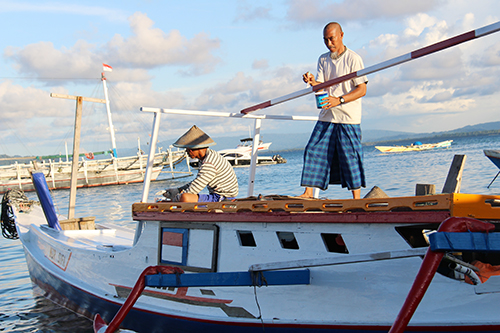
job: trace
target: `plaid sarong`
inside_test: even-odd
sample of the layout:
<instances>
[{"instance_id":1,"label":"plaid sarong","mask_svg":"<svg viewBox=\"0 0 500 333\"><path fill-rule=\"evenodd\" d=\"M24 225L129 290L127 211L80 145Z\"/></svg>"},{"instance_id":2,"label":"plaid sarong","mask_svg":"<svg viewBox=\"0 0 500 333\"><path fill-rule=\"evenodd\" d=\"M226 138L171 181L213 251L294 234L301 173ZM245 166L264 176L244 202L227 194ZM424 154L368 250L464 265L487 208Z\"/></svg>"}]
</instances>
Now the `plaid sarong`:
<instances>
[{"instance_id":1,"label":"plaid sarong","mask_svg":"<svg viewBox=\"0 0 500 333\"><path fill-rule=\"evenodd\" d=\"M301 182L301 186L314 187L324 190L328 189L328 184L340 184L350 190L354 190L362 187L366 187L363 163L363 155L361 141L361 129L359 124L341 124L318 121L312 133L304 153L304 163Z\"/></svg>"}]
</instances>

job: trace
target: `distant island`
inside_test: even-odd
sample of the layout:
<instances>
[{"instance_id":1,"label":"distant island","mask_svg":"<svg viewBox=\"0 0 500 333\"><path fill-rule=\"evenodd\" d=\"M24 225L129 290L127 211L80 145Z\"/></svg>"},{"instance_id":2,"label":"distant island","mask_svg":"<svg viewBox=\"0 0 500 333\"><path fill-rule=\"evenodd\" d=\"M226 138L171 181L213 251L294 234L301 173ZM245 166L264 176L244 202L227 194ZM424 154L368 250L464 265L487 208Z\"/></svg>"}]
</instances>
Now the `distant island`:
<instances>
[{"instance_id":1,"label":"distant island","mask_svg":"<svg viewBox=\"0 0 500 333\"><path fill-rule=\"evenodd\" d=\"M500 134L500 122L491 122L474 125L470 125L460 128L448 131L425 133L417 133L403 132L379 130L363 130L363 145L370 145L386 143L390 143L397 144L398 142L417 139L422 140L434 140L439 139L446 140L451 138L464 137L468 137L484 135L495 135Z\"/></svg>"}]
</instances>

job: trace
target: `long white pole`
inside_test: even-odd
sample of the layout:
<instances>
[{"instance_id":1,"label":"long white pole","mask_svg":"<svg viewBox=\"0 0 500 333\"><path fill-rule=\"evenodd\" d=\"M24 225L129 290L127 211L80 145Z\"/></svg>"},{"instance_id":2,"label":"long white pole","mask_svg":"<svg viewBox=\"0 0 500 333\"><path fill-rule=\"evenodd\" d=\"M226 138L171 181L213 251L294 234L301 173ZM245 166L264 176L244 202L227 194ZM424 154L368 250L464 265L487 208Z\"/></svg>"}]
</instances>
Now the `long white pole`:
<instances>
[{"instance_id":1,"label":"long white pole","mask_svg":"<svg viewBox=\"0 0 500 333\"><path fill-rule=\"evenodd\" d=\"M160 125L161 114L159 112L155 112L154 115L153 126L150 145L150 149L147 162L146 171L143 184L143 189L142 198L141 202L147 202L151 179L152 172L154 165L154 154L156 147Z\"/></svg>"},{"instance_id":2,"label":"long white pole","mask_svg":"<svg viewBox=\"0 0 500 333\"><path fill-rule=\"evenodd\" d=\"M257 118L255 121L254 134L253 139L252 150L250 170L249 181L247 196L249 197L253 195L255 184L255 180L257 161L258 155L257 157L259 142L260 142L260 138L261 118Z\"/></svg>"},{"instance_id":3,"label":"long white pole","mask_svg":"<svg viewBox=\"0 0 500 333\"><path fill-rule=\"evenodd\" d=\"M102 78L101 79L103 83L103 87L106 104L106 108L109 127L110 134L111 136L111 140L113 155L116 159L117 155L116 146L115 135L115 131L113 126L110 108L110 104L108 96L108 91L106 82L106 78L104 74L104 72L101 73Z\"/></svg>"}]
</instances>

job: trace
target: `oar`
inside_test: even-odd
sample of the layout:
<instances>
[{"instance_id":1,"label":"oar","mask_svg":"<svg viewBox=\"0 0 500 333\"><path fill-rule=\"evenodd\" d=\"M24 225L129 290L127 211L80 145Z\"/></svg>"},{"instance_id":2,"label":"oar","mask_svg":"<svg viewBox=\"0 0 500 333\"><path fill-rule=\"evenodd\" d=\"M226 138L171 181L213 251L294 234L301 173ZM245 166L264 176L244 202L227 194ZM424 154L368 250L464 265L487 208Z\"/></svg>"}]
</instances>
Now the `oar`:
<instances>
[{"instance_id":1,"label":"oar","mask_svg":"<svg viewBox=\"0 0 500 333\"><path fill-rule=\"evenodd\" d=\"M485 36L492 33L500 31L500 21L496 23L474 30L465 33L445 40L392 59L380 63L356 72L351 73L299 91L246 108L240 111L245 114L279 104L308 94L354 78L363 76L377 72L409 61L415 59L446 49L470 40Z\"/></svg>"}]
</instances>

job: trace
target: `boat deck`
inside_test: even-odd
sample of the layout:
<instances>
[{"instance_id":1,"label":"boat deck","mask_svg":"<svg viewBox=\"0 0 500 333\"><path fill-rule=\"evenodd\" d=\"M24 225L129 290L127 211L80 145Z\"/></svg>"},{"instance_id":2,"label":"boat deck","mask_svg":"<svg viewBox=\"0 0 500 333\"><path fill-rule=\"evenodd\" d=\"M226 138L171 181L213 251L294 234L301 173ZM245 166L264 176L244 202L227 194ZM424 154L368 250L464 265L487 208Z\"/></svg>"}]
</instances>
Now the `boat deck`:
<instances>
[{"instance_id":1,"label":"boat deck","mask_svg":"<svg viewBox=\"0 0 500 333\"><path fill-rule=\"evenodd\" d=\"M362 222L365 216L364 222L393 222L405 215L410 223L416 211L422 215L437 216L437 218L453 216L473 217L479 219L498 220L500 216L500 200L495 196L455 193L424 196L337 200L308 200L292 197L283 196L255 197L215 203L182 203L176 202L134 203L132 211L134 220L179 220L178 213L184 213L183 221L188 216L196 217L203 213L203 220L231 221L238 212L238 221L254 213L268 213L267 217L280 216L283 220L300 222L304 221L304 214L308 215L307 219L328 222ZM374 212L381 213L378 219L374 217ZM353 219L354 214L357 218Z\"/></svg>"},{"instance_id":2,"label":"boat deck","mask_svg":"<svg viewBox=\"0 0 500 333\"><path fill-rule=\"evenodd\" d=\"M23 233L29 229L49 234L56 242L74 248L90 250L99 250L108 252L121 251L131 248L133 244L134 234L134 230L121 227L110 227L100 224L96 225L96 230L67 230L57 231L44 224L39 224L40 221L46 222L41 206L33 206L29 214L23 214L23 219L17 221L19 229Z\"/></svg>"}]
</instances>

